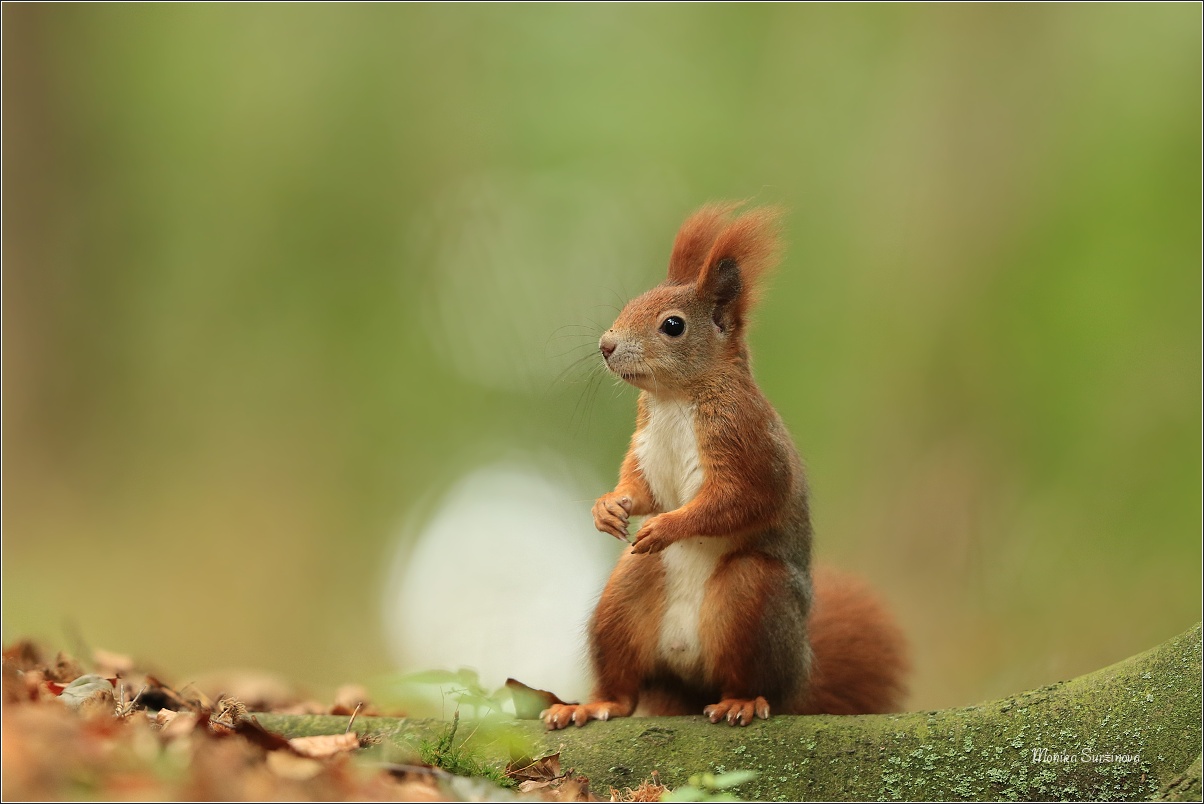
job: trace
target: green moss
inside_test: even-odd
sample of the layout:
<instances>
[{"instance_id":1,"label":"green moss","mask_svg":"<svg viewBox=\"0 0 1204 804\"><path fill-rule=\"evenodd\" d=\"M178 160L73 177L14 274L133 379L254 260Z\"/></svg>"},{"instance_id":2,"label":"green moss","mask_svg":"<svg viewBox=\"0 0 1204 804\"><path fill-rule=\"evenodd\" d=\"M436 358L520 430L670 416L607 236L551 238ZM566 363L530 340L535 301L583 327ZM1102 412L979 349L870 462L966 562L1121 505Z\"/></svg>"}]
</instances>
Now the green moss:
<instances>
[{"instance_id":1,"label":"green moss","mask_svg":"<svg viewBox=\"0 0 1204 804\"><path fill-rule=\"evenodd\" d=\"M1182 773L1163 786L1157 799L1164 801L1201 801L1204 796L1204 787L1202 787L1202 757L1198 755L1194 762Z\"/></svg>"},{"instance_id":2,"label":"green moss","mask_svg":"<svg viewBox=\"0 0 1204 804\"><path fill-rule=\"evenodd\" d=\"M546 752L561 751L562 764L590 777L594 791L604 795L610 787L636 786L655 769L669 787L685 785L692 774L736 769L757 771L757 778L740 789L741 797L766 800L1003 800L1068 799L1129 800L1151 798L1179 778L1196 762L1196 788L1188 780L1175 789L1198 790L1201 747L1201 632L1199 624L1186 633L1138 656L1079 678L972 707L945 711L874 716L777 717L742 728L708 724L703 717L618 720L546 734L538 722L514 722L510 729ZM356 722L362 733L380 727L390 739L405 741L409 732L430 732L441 724L373 719ZM260 716L264 725L291 734L324 733L322 719ZM328 718L327 731L343 730L346 719ZM499 765L509 758L498 753L493 761Z\"/></svg>"},{"instance_id":3,"label":"green moss","mask_svg":"<svg viewBox=\"0 0 1204 804\"><path fill-rule=\"evenodd\" d=\"M503 769L484 761L478 756L480 752L468 744L468 740L463 739L457 744L456 739L460 719L458 709L451 723L437 739L420 741L418 749L420 758L425 764L445 770L453 775L486 779L502 787L514 787L516 783L504 774Z\"/></svg>"}]
</instances>

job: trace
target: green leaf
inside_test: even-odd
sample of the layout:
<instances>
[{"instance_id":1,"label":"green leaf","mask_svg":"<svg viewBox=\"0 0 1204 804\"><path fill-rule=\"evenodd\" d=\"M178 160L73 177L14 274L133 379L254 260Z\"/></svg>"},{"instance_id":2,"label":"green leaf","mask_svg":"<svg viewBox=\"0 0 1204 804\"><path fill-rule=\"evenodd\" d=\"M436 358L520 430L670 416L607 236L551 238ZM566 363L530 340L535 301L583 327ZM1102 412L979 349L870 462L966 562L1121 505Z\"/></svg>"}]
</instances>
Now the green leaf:
<instances>
[{"instance_id":1,"label":"green leaf","mask_svg":"<svg viewBox=\"0 0 1204 804\"><path fill-rule=\"evenodd\" d=\"M440 685L461 683L459 673L445 670L429 670L427 671L420 671L402 676L398 682L405 684L421 684Z\"/></svg>"},{"instance_id":2,"label":"green leaf","mask_svg":"<svg viewBox=\"0 0 1204 804\"><path fill-rule=\"evenodd\" d=\"M709 786L713 789L728 789L748 782L757 778L757 772L748 770L738 770L726 773L711 778Z\"/></svg>"},{"instance_id":3,"label":"green leaf","mask_svg":"<svg viewBox=\"0 0 1204 804\"><path fill-rule=\"evenodd\" d=\"M696 802L705 800L706 792L699 787L689 785L685 785L665 793L660 800L664 802Z\"/></svg>"}]
</instances>

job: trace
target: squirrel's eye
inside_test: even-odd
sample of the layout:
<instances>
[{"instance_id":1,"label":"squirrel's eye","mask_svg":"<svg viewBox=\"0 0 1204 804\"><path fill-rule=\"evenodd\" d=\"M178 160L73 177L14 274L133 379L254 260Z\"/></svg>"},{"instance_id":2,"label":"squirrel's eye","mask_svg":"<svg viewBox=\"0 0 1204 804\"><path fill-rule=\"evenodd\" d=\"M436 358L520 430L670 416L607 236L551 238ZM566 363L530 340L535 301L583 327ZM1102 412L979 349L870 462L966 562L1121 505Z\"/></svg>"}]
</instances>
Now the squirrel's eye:
<instances>
[{"instance_id":1,"label":"squirrel's eye","mask_svg":"<svg viewBox=\"0 0 1204 804\"><path fill-rule=\"evenodd\" d=\"M660 327L660 331L672 337L680 336L685 331L685 321L681 318L677 316L668 316L662 323Z\"/></svg>"}]
</instances>

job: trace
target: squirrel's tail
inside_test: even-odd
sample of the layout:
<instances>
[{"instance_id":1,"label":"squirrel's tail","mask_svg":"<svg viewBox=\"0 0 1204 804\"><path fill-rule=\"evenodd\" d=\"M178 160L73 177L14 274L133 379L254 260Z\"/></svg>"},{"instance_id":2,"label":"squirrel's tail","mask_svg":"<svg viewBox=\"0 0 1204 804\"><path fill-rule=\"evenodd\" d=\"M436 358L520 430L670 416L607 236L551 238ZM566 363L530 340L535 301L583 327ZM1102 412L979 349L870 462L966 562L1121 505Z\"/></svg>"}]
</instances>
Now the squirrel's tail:
<instances>
[{"instance_id":1,"label":"squirrel's tail","mask_svg":"<svg viewBox=\"0 0 1204 804\"><path fill-rule=\"evenodd\" d=\"M860 579L822 567L813 573L814 596L809 623L809 637L814 656L807 703L802 714L873 714L900 711L906 692L904 678L909 669L905 640L893 617Z\"/></svg>"}]
</instances>

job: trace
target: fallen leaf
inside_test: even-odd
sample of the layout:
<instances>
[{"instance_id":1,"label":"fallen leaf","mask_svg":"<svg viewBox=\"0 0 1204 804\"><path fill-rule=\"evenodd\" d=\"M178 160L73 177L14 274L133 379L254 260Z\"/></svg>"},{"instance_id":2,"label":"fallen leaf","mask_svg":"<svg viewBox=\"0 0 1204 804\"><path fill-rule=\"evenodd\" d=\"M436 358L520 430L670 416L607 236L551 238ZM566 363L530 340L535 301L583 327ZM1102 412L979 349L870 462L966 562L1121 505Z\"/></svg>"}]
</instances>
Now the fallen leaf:
<instances>
[{"instance_id":1,"label":"fallen leaf","mask_svg":"<svg viewBox=\"0 0 1204 804\"><path fill-rule=\"evenodd\" d=\"M58 652L53 666L47 669L47 676L55 681L62 683L70 682L84 675L84 670L74 658L63 652Z\"/></svg>"},{"instance_id":2,"label":"fallen leaf","mask_svg":"<svg viewBox=\"0 0 1204 804\"><path fill-rule=\"evenodd\" d=\"M161 709L154 716L153 721L156 725L163 727L173 722L179 714L177 710Z\"/></svg>"},{"instance_id":3,"label":"fallen leaf","mask_svg":"<svg viewBox=\"0 0 1204 804\"><path fill-rule=\"evenodd\" d=\"M292 750L288 740L265 729L253 718L239 721L234 728L235 732L247 738L250 742L272 751L284 749Z\"/></svg>"},{"instance_id":4,"label":"fallen leaf","mask_svg":"<svg viewBox=\"0 0 1204 804\"><path fill-rule=\"evenodd\" d=\"M239 722L248 719L248 710L246 705L236 699L227 697L220 699L210 717L211 723L231 729L235 729Z\"/></svg>"},{"instance_id":5,"label":"fallen leaf","mask_svg":"<svg viewBox=\"0 0 1204 804\"><path fill-rule=\"evenodd\" d=\"M3 701L6 705L26 702L36 700L38 696L37 683L31 688L26 681L31 673L18 669L17 665L6 662L3 665Z\"/></svg>"},{"instance_id":6,"label":"fallen leaf","mask_svg":"<svg viewBox=\"0 0 1204 804\"><path fill-rule=\"evenodd\" d=\"M202 723L207 723L207 715L200 713L191 713L171 712L171 710L161 710L159 714L165 718L162 724L161 733L162 738L169 741L199 731Z\"/></svg>"},{"instance_id":7,"label":"fallen leaf","mask_svg":"<svg viewBox=\"0 0 1204 804\"><path fill-rule=\"evenodd\" d=\"M40 652L36 645L28 640L20 640L5 648L3 652L3 661L5 666L12 665L23 671L42 668L43 662Z\"/></svg>"},{"instance_id":8,"label":"fallen leaf","mask_svg":"<svg viewBox=\"0 0 1204 804\"><path fill-rule=\"evenodd\" d=\"M129 656L100 649L93 649L92 654L92 660L98 670L107 675L124 676L133 672L136 666L134 660Z\"/></svg>"},{"instance_id":9,"label":"fallen leaf","mask_svg":"<svg viewBox=\"0 0 1204 804\"><path fill-rule=\"evenodd\" d=\"M350 732L293 742L264 729L247 711L249 702L228 688L216 704L191 684L178 691L141 670L128 657L96 651L94 659L101 672L78 675L78 664L67 655L44 651L32 642L22 641L3 649L4 712L0 722L2 800L448 800L462 784L479 801L501 792L482 779L460 779L427 768L431 775L409 774L398 781L391 768L363 764L355 749L380 737ZM364 700L363 690L340 690L343 703ZM317 712L329 707L305 703ZM278 712L283 703L264 708Z\"/></svg>"},{"instance_id":10,"label":"fallen leaf","mask_svg":"<svg viewBox=\"0 0 1204 804\"><path fill-rule=\"evenodd\" d=\"M195 687L213 699L221 697L235 698L246 704L250 711L276 712L285 707L296 705L302 698L288 681L275 674L250 670L234 670L207 674L196 680Z\"/></svg>"},{"instance_id":11,"label":"fallen leaf","mask_svg":"<svg viewBox=\"0 0 1204 804\"><path fill-rule=\"evenodd\" d=\"M113 699L113 681L94 674L89 674L80 676L65 686L59 685L52 681L46 683L53 690L58 689L58 695L60 700L71 708L78 710L86 704L107 701L111 703Z\"/></svg>"},{"instance_id":12,"label":"fallen leaf","mask_svg":"<svg viewBox=\"0 0 1204 804\"><path fill-rule=\"evenodd\" d=\"M399 772L394 769L387 769L386 771L375 776L370 785L368 798L404 801L446 801L450 799L440 788L434 775Z\"/></svg>"},{"instance_id":13,"label":"fallen leaf","mask_svg":"<svg viewBox=\"0 0 1204 804\"><path fill-rule=\"evenodd\" d=\"M560 752L534 760L527 758L510 761L505 770L506 776L520 783L520 787L524 782L540 782L547 783L559 778L562 774L560 763Z\"/></svg>"},{"instance_id":14,"label":"fallen leaf","mask_svg":"<svg viewBox=\"0 0 1204 804\"><path fill-rule=\"evenodd\" d=\"M549 691L533 688L513 678L508 678L504 686L511 692L517 719L539 719L541 712L551 706L567 703Z\"/></svg>"},{"instance_id":15,"label":"fallen leaf","mask_svg":"<svg viewBox=\"0 0 1204 804\"><path fill-rule=\"evenodd\" d=\"M320 759L342 753L356 750L361 746L356 731L342 734L320 735L288 739L288 743L296 753L302 756Z\"/></svg>"},{"instance_id":16,"label":"fallen leaf","mask_svg":"<svg viewBox=\"0 0 1204 804\"><path fill-rule=\"evenodd\" d=\"M599 801L600 799L590 792L588 778L583 776L574 776L571 771L557 783L549 787L547 793L552 800L579 802Z\"/></svg>"},{"instance_id":17,"label":"fallen leaf","mask_svg":"<svg viewBox=\"0 0 1204 804\"><path fill-rule=\"evenodd\" d=\"M308 781L320 773L323 767L322 763L316 759L280 751L269 753L266 759L267 766L278 776L294 781Z\"/></svg>"},{"instance_id":18,"label":"fallen leaf","mask_svg":"<svg viewBox=\"0 0 1204 804\"><path fill-rule=\"evenodd\" d=\"M145 680L147 688L140 698L143 705L148 709L156 710L197 711L202 707L202 701L188 699L155 676L147 673Z\"/></svg>"},{"instance_id":19,"label":"fallen leaf","mask_svg":"<svg viewBox=\"0 0 1204 804\"><path fill-rule=\"evenodd\" d=\"M507 766L505 772L506 776L517 782L519 791L523 793L541 791L541 795L545 800L560 801L595 801L599 800L590 793L588 778L575 775L571 769L566 772L562 772L559 752L533 760L526 758L512 760Z\"/></svg>"}]
</instances>

